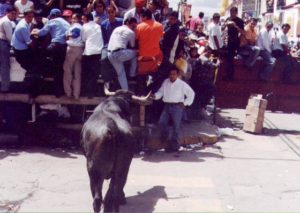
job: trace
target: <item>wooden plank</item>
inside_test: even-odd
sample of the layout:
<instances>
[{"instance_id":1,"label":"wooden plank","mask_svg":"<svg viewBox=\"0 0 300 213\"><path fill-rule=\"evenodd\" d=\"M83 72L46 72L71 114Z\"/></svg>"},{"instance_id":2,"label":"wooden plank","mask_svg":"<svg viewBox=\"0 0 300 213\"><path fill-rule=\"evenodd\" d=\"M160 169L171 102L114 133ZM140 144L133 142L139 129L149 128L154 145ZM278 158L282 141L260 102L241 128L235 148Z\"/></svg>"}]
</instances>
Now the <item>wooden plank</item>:
<instances>
[{"instance_id":1,"label":"wooden plank","mask_svg":"<svg viewBox=\"0 0 300 213\"><path fill-rule=\"evenodd\" d=\"M24 94L8 93L0 93L0 101L7 102L14 102L29 103L29 104L32 103L32 100L28 94Z\"/></svg>"},{"instance_id":2,"label":"wooden plank","mask_svg":"<svg viewBox=\"0 0 300 213\"><path fill-rule=\"evenodd\" d=\"M75 105L97 105L102 101L106 99L106 97L94 97L90 99L86 97L81 97L78 99L68 98L70 97L65 96L59 97L59 98L53 95L39 95L41 96L37 96L34 100L35 103L42 104L56 104Z\"/></svg>"}]
</instances>

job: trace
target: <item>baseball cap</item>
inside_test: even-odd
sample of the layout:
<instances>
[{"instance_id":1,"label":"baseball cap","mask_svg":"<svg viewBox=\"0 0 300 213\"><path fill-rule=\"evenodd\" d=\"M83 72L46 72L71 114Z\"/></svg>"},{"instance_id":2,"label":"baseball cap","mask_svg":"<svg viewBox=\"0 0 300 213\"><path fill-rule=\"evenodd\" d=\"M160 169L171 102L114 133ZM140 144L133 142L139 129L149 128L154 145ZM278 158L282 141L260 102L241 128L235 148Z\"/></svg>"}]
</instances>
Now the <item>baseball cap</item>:
<instances>
[{"instance_id":1,"label":"baseball cap","mask_svg":"<svg viewBox=\"0 0 300 213\"><path fill-rule=\"evenodd\" d=\"M62 14L63 17L69 17L73 15L73 12L70 10L64 10Z\"/></svg>"},{"instance_id":2,"label":"baseball cap","mask_svg":"<svg viewBox=\"0 0 300 213\"><path fill-rule=\"evenodd\" d=\"M56 8L55 8L51 10L49 14L48 18L52 16L60 16L61 14L61 10Z\"/></svg>"},{"instance_id":3,"label":"baseball cap","mask_svg":"<svg viewBox=\"0 0 300 213\"><path fill-rule=\"evenodd\" d=\"M146 3L146 1L144 0L135 0L135 6L138 7L144 7Z\"/></svg>"}]
</instances>

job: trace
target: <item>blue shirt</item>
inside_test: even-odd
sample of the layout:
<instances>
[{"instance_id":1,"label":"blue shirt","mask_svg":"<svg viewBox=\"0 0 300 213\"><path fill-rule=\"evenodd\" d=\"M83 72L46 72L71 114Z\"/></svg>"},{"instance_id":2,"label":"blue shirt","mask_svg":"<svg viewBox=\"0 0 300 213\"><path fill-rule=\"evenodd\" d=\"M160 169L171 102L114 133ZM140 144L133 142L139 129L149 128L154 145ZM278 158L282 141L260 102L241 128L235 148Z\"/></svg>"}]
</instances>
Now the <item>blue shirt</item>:
<instances>
[{"instance_id":1,"label":"blue shirt","mask_svg":"<svg viewBox=\"0 0 300 213\"><path fill-rule=\"evenodd\" d=\"M49 33L50 33L51 37L51 41L52 43L56 43L65 44L66 42L66 33L70 26L70 24L62 18L60 17L49 20L49 21L39 32L39 36L44 36Z\"/></svg>"},{"instance_id":2,"label":"blue shirt","mask_svg":"<svg viewBox=\"0 0 300 213\"><path fill-rule=\"evenodd\" d=\"M112 34L113 30L117 27L122 26L123 22L123 19L121 18L116 18L114 22L111 23L109 20L109 19L104 20L101 24L102 33L104 45L104 47L107 47L109 42L109 40Z\"/></svg>"},{"instance_id":3,"label":"blue shirt","mask_svg":"<svg viewBox=\"0 0 300 213\"><path fill-rule=\"evenodd\" d=\"M28 44L30 44L32 40L31 41L30 34L30 25L24 20L26 19L22 19L17 25L13 34L11 42L12 47L13 47L17 50L24 50L28 49Z\"/></svg>"},{"instance_id":4,"label":"blue shirt","mask_svg":"<svg viewBox=\"0 0 300 213\"><path fill-rule=\"evenodd\" d=\"M100 15L95 12L97 11L93 11L92 13L94 21L96 21L96 18L99 18L100 20L100 24L105 20L108 18L108 17L105 11Z\"/></svg>"},{"instance_id":5,"label":"blue shirt","mask_svg":"<svg viewBox=\"0 0 300 213\"><path fill-rule=\"evenodd\" d=\"M6 2L4 3L0 3L0 17L2 17L6 15L6 12L7 8L11 7L12 5L10 3Z\"/></svg>"}]
</instances>

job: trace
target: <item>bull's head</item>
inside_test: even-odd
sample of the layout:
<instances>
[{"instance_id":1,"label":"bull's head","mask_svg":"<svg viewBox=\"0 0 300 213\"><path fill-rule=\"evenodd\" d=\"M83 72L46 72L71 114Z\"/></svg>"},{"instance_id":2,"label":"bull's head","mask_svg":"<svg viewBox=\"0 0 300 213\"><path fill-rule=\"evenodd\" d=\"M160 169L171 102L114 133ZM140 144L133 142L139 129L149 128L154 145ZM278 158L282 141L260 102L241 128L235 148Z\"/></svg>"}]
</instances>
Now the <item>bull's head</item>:
<instances>
[{"instance_id":1,"label":"bull's head","mask_svg":"<svg viewBox=\"0 0 300 213\"><path fill-rule=\"evenodd\" d=\"M118 90L114 92L109 91L109 86L108 84L104 84L104 92L106 96L125 95L124 96L130 97L133 101L136 101L140 103L146 103L150 101L151 101L151 91L145 96L136 96L132 91L122 90Z\"/></svg>"}]
</instances>

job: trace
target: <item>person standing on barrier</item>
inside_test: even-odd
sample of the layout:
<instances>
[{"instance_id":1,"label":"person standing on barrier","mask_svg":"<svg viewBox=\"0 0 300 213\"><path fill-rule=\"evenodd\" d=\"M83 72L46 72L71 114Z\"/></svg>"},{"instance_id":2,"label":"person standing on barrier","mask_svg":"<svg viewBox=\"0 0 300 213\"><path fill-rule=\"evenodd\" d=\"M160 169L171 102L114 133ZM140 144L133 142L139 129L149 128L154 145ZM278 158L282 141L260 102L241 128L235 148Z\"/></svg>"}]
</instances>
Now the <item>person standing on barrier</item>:
<instances>
[{"instance_id":1,"label":"person standing on barrier","mask_svg":"<svg viewBox=\"0 0 300 213\"><path fill-rule=\"evenodd\" d=\"M183 113L186 106L190 106L193 102L195 94L191 87L186 83L179 78L179 71L177 67L173 65L170 69L169 74L169 78L165 80L159 90L155 93L153 98L156 100L162 98L165 106L159 120L159 124L161 131L161 140L163 141L167 140L167 146L165 149L166 152L176 152L179 150L180 134L180 128L182 120ZM172 120L173 128L172 137L168 140L168 128L167 127L170 119Z\"/></svg>"},{"instance_id":2,"label":"person standing on barrier","mask_svg":"<svg viewBox=\"0 0 300 213\"><path fill-rule=\"evenodd\" d=\"M288 84L293 83L291 79L291 74L294 68L294 64L293 59L290 53L289 43L287 35L291 27L288 23L282 25L280 32L276 32L274 44L272 54L275 58L282 60L282 61L284 65L282 76L282 81L283 83Z\"/></svg>"},{"instance_id":3,"label":"person standing on barrier","mask_svg":"<svg viewBox=\"0 0 300 213\"><path fill-rule=\"evenodd\" d=\"M26 9L24 13L24 17L17 25L15 29L12 37L11 44L13 48L17 62L21 65L22 68L26 70L26 75L35 73L34 72L32 58L33 58L32 49L31 49L33 45L32 40L30 36L30 25L33 21L34 15L33 11L30 9Z\"/></svg>"},{"instance_id":4,"label":"person standing on barrier","mask_svg":"<svg viewBox=\"0 0 300 213\"><path fill-rule=\"evenodd\" d=\"M134 78L136 74L137 62L137 54L135 49L135 30L137 26L137 20L134 18L130 18L126 20L124 25L116 28L113 32L110 38L108 46L108 58L115 70L117 74L119 83L121 88L128 91L128 83L125 70L124 61L130 61L130 69L129 76Z\"/></svg>"},{"instance_id":5,"label":"person standing on barrier","mask_svg":"<svg viewBox=\"0 0 300 213\"><path fill-rule=\"evenodd\" d=\"M99 69L100 65L101 53L103 46L103 41L101 29L100 25L93 21L93 17L91 13L82 15L82 20L84 24L82 31L82 39L85 44L82 60L82 83L83 93L89 98L91 98L98 95L96 92L97 85L97 81L99 77L100 71Z\"/></svg>"},{"instance_id":6,"label":"person standing on barrier","mask_svg":"<svg viewBox=\"0 0 300 213\"><path fill-rule=\"evenodd\" d=\"M240 35L244 33L244 23L242 19L237 16L238 14L238 8L233 6L230 10L230 17L226 20L226 24L228 29L228 45L227 47L228 53L226 57L227 64L227 68L226 70L227 72L223 79L224 80L228 81L232 81L234 77L235 68L234 67L234 57L235 57L240 46Z\"/></svg>"},{"instance_id":7,"label":"person standing on barrier","mask_svg":"<svg viewBox=\"0 0 300 213\"><path fill-rule=\"evenodd\" d=\"M66 20L61 17L61 11L55 8L51 10L48 18L50 19L48 23L40 30L36 30L34 29L32 33L33 35L44 36L50 33L51 37L51 42L47 49L50 53L52 57L53 63L53 67L55 87L55 96L59 97L64 94L63 85L63 72L64 74L63 66L65 59L66 51L67 47L65 35L70 26L70 25Z\"/></svg>"},{"instance_id":8,"label":"person standing on barrier","mask_svg":"<svg viewBox=\"0 0 300 213\"><path fill-rule=\"evenodd\" d=\"M1 85L1 92L7 92L9 91L10 79L10 43L12 38L13 30L13 26L11 22L16 19L16 9L12 7L8 7L6 10L6 16L0 19L0 65Z\"/></svg>"},{"instance_id":9,"label":"person standing on barrier","mask_svg":"<svg viewBox=\"0 0 300 213\"><path fill-rule=\"evenodd\" d=\"M79 99L81 86L81 74L82 66L81 62L82 58L82 54L84 49L84 44L82 40L82 34L81 15L75 13L72 17L72 24L66 35L67 37L67 44L68 44L66 56L63 67L64 69L64 75L63 79L64 87L65 94L69 97L74 97L75 99Z\"/></svg>"},{"instance_id":10,"label":"person standing on barrier","mask_svg":"<svg viewBox=\"0 0 300 213\"><path fill-rule=\"evenodd\" d=\"M272 55L273 35L273 30L272 32L273 24L273 23L269 21L269 22L266 23L265 28L262 29L258 37L257 44L260 48L261 49L260 54L260 55L263 59L264 65L265 63L265 67L259 74L259 79L263 82L267 82L271 73L272 72L275 65L276 60Z\"/></svg>"}]
</instances>

